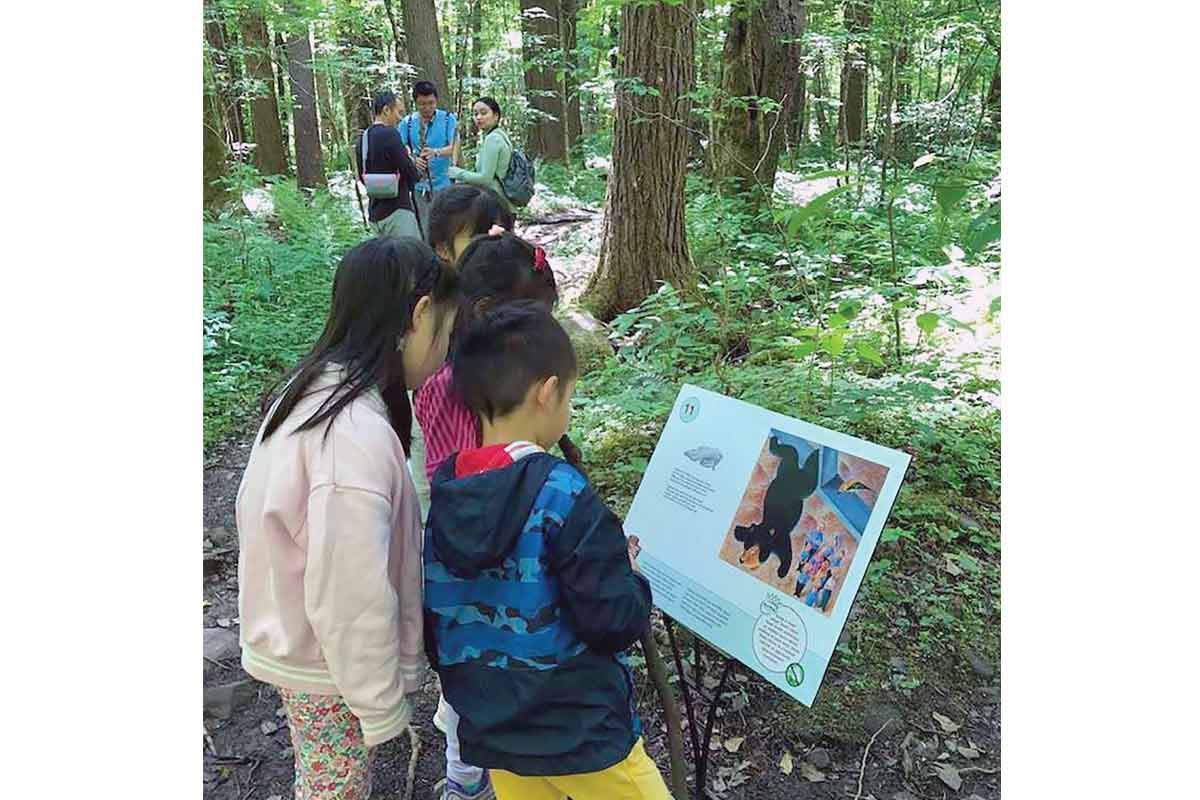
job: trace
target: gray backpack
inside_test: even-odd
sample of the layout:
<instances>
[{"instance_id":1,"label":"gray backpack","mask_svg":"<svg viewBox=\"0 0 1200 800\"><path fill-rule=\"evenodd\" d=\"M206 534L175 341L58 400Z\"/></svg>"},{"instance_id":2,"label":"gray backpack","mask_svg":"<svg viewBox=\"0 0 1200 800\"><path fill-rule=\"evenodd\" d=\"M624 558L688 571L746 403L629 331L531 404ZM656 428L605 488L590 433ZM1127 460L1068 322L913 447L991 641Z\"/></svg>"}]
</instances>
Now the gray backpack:
<instances>
[{"instance_id":1,"label":"gray backpack","mask_svg":"<svg viewBox=\"0 0 1200 800\"><path fill-rule=\"evenodd\" d=\"M533 163L529 161L521 151L515 147L506 132L502 131L509 143L511 150L510 164L506 173L500 181L501 186L505 195L512 204L517 207L524 207L529 203L535 192L535 169Z\"/></svg>"}]
</instances>

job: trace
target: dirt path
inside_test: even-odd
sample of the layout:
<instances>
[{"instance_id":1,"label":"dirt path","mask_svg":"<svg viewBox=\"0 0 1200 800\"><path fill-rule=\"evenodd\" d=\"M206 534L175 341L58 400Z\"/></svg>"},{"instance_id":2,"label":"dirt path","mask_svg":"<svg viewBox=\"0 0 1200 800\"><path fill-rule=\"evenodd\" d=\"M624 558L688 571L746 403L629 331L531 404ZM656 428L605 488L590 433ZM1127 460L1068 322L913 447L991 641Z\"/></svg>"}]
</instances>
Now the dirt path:
<instances>
[{"instance_id":1,"label":"dirt path","mask_svg":"<svg viewBox=\"0 0 1200 800\"><path fill-rule=\"evenodd\" d=\"M869 709L861 739L865 740L887 721L891 720L866 754L862 744L819 738L801 739L780 734L783 719L799 711L774 689L740 667L735 674L730 711L717 717L708 796L725 799L924 800L958 797L967 800L999 800L1000 691L991 665L979 665L975 687L933 687L907 710L887 705ZM251 448L248 437L225 442L206 453L204 476L204 625L206 642L203 780L205 800L284 800L292 796L293 754L279 698L272 688L252 680L241 670L237 638L236 532L234 510L237 489ZM573 207L542 215L540 222L521 225L518 232L546 247L558 277L564 304L573 302L586 285L598 253L602 215ZM429 679L418 697L413 722L421 740L413 798L438 798L437 786L444 775L444 741L431 722L437 699L436 681ZM381 746L375 766L373 798L398 798L405 782L411 751L407 736ZM652 690L639 686L640 710L645 727L647 749L667 774L665 731ZM798 193L811 197L824 189L802 184ZM945 715L947 725L933 718L932 710ZM831 684L822 691L840 691Z\"/></svg>"}]
</instances>

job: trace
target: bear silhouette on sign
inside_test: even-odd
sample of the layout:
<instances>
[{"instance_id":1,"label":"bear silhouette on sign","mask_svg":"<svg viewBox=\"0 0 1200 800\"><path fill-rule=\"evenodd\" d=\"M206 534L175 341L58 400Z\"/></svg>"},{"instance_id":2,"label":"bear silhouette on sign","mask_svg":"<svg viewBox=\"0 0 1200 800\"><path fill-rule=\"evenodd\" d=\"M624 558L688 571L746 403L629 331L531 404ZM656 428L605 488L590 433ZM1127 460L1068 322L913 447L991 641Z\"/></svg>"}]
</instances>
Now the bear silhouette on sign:
<instances>
[{"instance_id":1,"label":"bear silhouette on sign","mask_svg":"<svg viewBox=\"0 0 1200 800\"><path fill-rule=\"evenodd\" d=\"M819 449L813 449L801 467L798 452L793 446L780 443L777 437L772 436L769 441L769 452L780 459L776 474L764 496L761 521L755 524L735 527L734 537L743 544L743 553L738 563L746 563L746 558L757 549L757 564L765 563L772 554L778 556L780 563L778 575L781 579L789 572L793 558L791 532L803 513L805 500L818 488L819 468Z\"/></svg>"}]
</instances>

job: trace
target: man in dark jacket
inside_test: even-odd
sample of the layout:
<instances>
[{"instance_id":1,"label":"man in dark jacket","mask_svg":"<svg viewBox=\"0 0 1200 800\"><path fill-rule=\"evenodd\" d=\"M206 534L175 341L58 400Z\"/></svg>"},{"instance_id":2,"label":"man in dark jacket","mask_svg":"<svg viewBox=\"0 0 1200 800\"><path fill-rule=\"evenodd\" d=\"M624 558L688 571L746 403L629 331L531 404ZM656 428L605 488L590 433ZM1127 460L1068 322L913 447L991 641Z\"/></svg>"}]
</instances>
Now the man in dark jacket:
<instances>
[{"instance_id":1,"label":"man in dark jacket","mask_svg":"<svg viewBox=\"0 0 1200 800\"><path fill-rule=\"evenodd\" d=\"M435 474L424 550L426 646L448 703L457 714L457 735L463 761L491 769L498 798L670 798L661 775L643 749L631 671L622 652L640 638L648 624L652 601L650 585L635 569L635 545L626 540L619 521L578 470L545 451L566 431L577 366L567 334L546 310L528 302L505 305L471 325L455 353L454 386L466 404L483 417L483 447L452 455Z\"/></svg>"},{"instance_id":2,"label":"man in dark jacket","mask_svg":"<svg viewBox=\"0 0 1200 800\"><path fill-rule=\"evenodd\" d=\"M379 236L409 236L421 238L421 232L412 205L412 189L420 177L396 127L402 115L401 103L392 91L385 91L376 96L373 107L376 121L362 134L357 149L360 179L366 174L399 174L399 192L395 198L370 198L368 217L372 228ZM366 144L366 164L363 163L363 140Z\"/></svg>"}]
</instances>

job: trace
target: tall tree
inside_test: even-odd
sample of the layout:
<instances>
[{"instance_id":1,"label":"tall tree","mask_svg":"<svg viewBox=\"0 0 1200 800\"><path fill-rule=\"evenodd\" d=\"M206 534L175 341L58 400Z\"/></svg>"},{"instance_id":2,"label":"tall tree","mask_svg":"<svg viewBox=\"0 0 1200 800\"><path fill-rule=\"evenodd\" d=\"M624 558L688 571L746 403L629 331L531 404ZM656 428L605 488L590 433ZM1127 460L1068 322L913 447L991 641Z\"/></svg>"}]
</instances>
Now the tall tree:
<instances>
[{"instance_id":1,"label":"tall tree","mask_svg":"<svg viewBox=\"0 0 1200 800\"><path fill-rule=\"evenodd\" d=\"M801 39L805 23L805 6L803 0L736 0L732 5L723 54L723 73L714 118L710 161L715 179L732 178L740 191L749 192L758 184L766 193L754 191L752 197L757 201L769 201L779 157L786 137L785 127L795 101L795 87L801 59Z\"/></svg>"},{"instance_id":2,"label":"tall tree","mask_svg":"<svg viewBox=\"0 0 1200 800\"><path fill-rule=\"evenodd\" d=\"M289 94L286 78L289 68L287 49L286 43L281 32L275 29L274 34L274 47L272 52L277 80L281 124L285 132L285 146L287 138L287 132L291 130L292 124L292 105L294 101Z\"/></svg>"},{"instance_id":3,"label":"tall tree","mask_svg":"<svg viewBox=\"0 0 1200 800\"><path fill-rule=\"evenodd\" d=\"M385 51L383 39L375 38L361 25L361 19L344 20L339 27L338 39L341 51L348 56L348 66L341 74L341 94L346 117L346 130L353 136L354 132L366 129L372 122L371 104L373 87L370 82L366 66L377 61Z\"/></svg>"},{"instance_id":4,"label":"tall tree","mask_svg":"<svg viewBox=\"0 0 1200 800\"><path fill-rule=\"evenodd\" d=\"M203 96L203 209L208 210L218 207L228 199L228 191L221 180L227 175L226 152L220 115L218 111L219 95L214 85L215 76L211 75L210 70L206 69Z\"/></svg>"},{"instance_id":5,"label":"tall tree","mask_svg":"<svg viewBox=\"0 0 1200 800\"><path fill-rule=\"evenodd\" d=\"M251 101L251 118L255 144L254 161L260 172L265 175L287 174L288 170L287 150L280 119L268 32L262 12L258 10L246 10L241 19L241 31L248 76L253 82L253 97Z\"/></svg>"},{"instance_id":6,"label":"tall tree","mask_svg":"<svg viewBox=\"0 0 1200 800\"><path fill-rule=\"evenodd\" d=\"M622 5L620 17L620 66L617 87L611 175L608 184L598 266L582 299L599 317L607 319L642 302L664 280L678 287L691 287L695 277L686 239L684 190L688 144L687 127L692 101L689 93L694 85L695 11L691 3L629 4Z\"/></svg>"},{"instance_id":7,"label":"tall tree","mask_svg":"<svg viewBox=\"0 0 1200 800\"><path fill-rule=\"evenodd\" d=\"M841 80L841 107L839 111L838 133L839 143L859 144L864 140L867 100L867 59L868 53L865 35L870 28L872 16L872 0L844 0L844 23L848 38L845 51Z\"/></svg>"},{"instance_id":8,"label":"tall tree","mask_svg":"<svg viewBox=\"0 0 1200 800\"><path fill-rule=\"evenodd\" d=\"M566 143L568 148L573 146L582 133L581 107L579 92L579 81L577 72L579 68L577 27L579 0L561 0L560 33L564 57L564 86L566 122Z\"/></svg>"},{"instance_id":9,"label":"tall tree","mask_svg":"<svg viewBox=\"0 0 1200 800\"><path fill-rule=\"evenodd\" d=\"M312 51L307 23L289 34L286 46L288 57L290 83L294 106L293 122L298 185L308 188L325 188L327 184L323 164L317 109L317 101L312 63Z\"/></svg>"},{"instance_id":10,"label":"tall tree","mask_svg":"<svg viewBox=\"0 0 1200 800\"><path fill-rule=\"evenodd\" d=\"M405 40L408 57L417 71L416 80L431 80L441 93L446 93L449 89L440 33L434 0L405 0L401 4L403 9ZM390 7L391 0L386 0Z\"/></svg>"},{"instance_id":11,"label":"tall tree","mask_svg":"<svg viewBox=\"0 0 1200 800\"><path fill-rule=\"evenodd\" d=\"M525 66L525 90L531 111L526 134L526 146L530 156L541 156L544 160L566 160L565 116L563 106L562 88L556 77L560 64L561 53L559 30L560 0L520 0L522 19L522 47Z\"/></svg>"},{"instance_id":12,"label":"tall tree","mask_svg":"<svg viewBox=\"0 0 1200 800\"><path fill-rule=\"evenodd\" d=\"M999 129L1001 118L1001 62L997 53L997 63L993 75L991 79L986 97L985 105L991 116L993 125L995 131Z\"/></svg>"},{"instance_id":13,"label":"tall tree","mask_svg":"<svg viewBox=\"0 0 1200 800\"><path fill-rule=\"evenodd\" d=\"M332 147L334 143L338 141L338 135L332 101L331 84L331 70L315 28L313 34L314 53L313 66L313 75L318 103L318 116L320 124L321 141L328 147Z\"/></svg>"},{"instance_id":14,"label":"tall tree","mask_svg":"<svg viewBox=\"0 0 1200 800\"><path fill-rule=\"evenodd\" d=\"M237 83L236 64L230 56L225 27L225 22L220 8L214 0L204 0L205 22L205 33L217 95L225 125L228 141L245 141L245 131L243 115L240 100L235 89Z\"/></svg>"},{"instance_id":15,"label":"tall tree","mask_svg":"<svg viewBox=\"0 0 1200 800\"><path fill-rule=\"evenodd\" d=\"M813 96L811 102L813 113L817 123L818 134L822 143L831 142L830 126L827 118L826 105L828 98L828 93L823 54L817 53L813 84Z\"/></svg>"}]
</instances>

